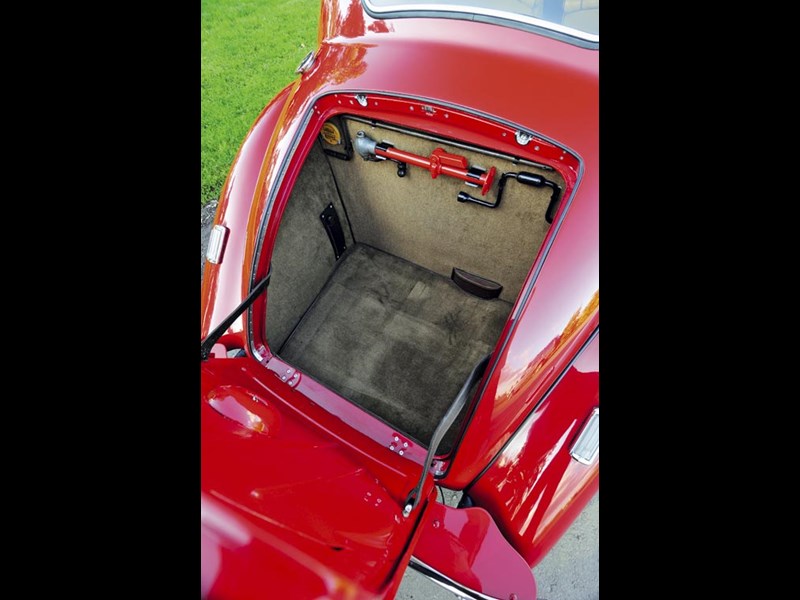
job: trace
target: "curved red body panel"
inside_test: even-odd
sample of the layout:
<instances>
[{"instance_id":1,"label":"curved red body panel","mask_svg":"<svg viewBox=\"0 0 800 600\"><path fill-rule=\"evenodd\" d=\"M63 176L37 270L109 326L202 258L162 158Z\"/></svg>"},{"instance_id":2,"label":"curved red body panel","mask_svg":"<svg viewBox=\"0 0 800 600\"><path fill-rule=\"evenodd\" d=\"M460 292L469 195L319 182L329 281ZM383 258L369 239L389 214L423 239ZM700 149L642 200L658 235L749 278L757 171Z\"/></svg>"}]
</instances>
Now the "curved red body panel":
<instances>
[{"instance_id":1,"label":"curved red body panel","mask_svg":"<svg viewBox=\"0 0 800 600\"><path fill-rule=\"evenodd\" d=\"M318 597L298 592L335 589L331 597L383 597L397 586L411 551L410 542L433 492L432 477L424 489L420 508L407 519L401 513L408 494L421 474L419 465L376 445L371 439L343 425L336 416L310 406L298 410L297 403L311 405L299 389L291 391L292 402L287 401L284 384L249 357L234 359L211 359L201 367L201 488L204 508L212 515L204 524L203 571L209 596L229 598L262 597L265 584L275 597ZM309 578L309 570L318 574Z\"/></svg>"},{"instance_id":2,"label":"curved red body panel","mask_svg":"<svg viewBox=\"0 0 800 600\"><path fill-rule=\"evenodd\" d=\"M227 506L207 494L201 493L201 597L213 600L256 600L264 597L264 591L268 584L271 593L281 597L348 599L371 599L377 596L368 593L352 582L345 580L326 565L277 536L254 526Z\"/></svg>"},{"instance_id":3,"label":"curved red body panel","mask_svg":"<svg viewBox=\"0 0 800 600\"><path fill-rule=\"evenodd\" d=\"M461 509L435 504L428 513L421 527L421 534L414 553L415 560L467 588L495 598L516 598L520 600L536 600L536 584L529 566L509 544L498 529L494 521L485 509L474 507Z\"/></svg>"},{"instance_id":4,"label":"curved red body panel","mask_svg":"<svg viewBox=\"0 0 800 600\"><path fill-rule=\"evenodd\" d=\"M275 129L290 93L288 86L264 109L254 122L244 140L223 186L215 217L214 224L224 225L230 232L226 243L224 259L219 265L206 261L202 280L201 301L201 339L238 306L249 291L249 268L251 261L245 258L246 230L262 165ZM229 346L243 348L247 346L244 334L243 317L239 317L220 342Z\"/></svg>"},{"instance_id":5,"label":"curved red body panel","mask_svg":"<svg viewBox=\"0 0 800 600\"><path fill-rule=\"evenodd\" d=\"M581 464L570 456L570 448L590 412L599 405L599 333L581 353L531 417L514 435L496 460L467 492L477 505L485 508L493 515L498 526L531 566L538 563L562 535L598 489L599 458L591 465Z\"/></svg>"},{"instance_id":6,"label":"curved red body panel","mask_svg":"<svg viewBox=\"0 0 800 600\"><path fill-rule=\"evenodd\" d=\"M257 120L240 151L222 193L216 220L230 229L222 265L206 265L203 286L201 337L242 301L253 282L265 277L280 218L306 153L324 119L339 111L357 114L363 109L353 100L356 92L381 101L368 106L369 115L447 137L456 137L455 132L469 129L471 142L558 166L573 194L562 206L524 285L484 380L482 396L470 417L441 484L454 489L468 489L475 502L489 511L506 537L531 565L545 554L597 489L598 465L583 466L569 458L569 443L592 407L598 404L597 339L593 340L573 365L575 355L599 326L598 222L599 166L598 129L598 52L522 31L481 23L443 19L373 20L354 2L323 1L317 57L312 67L267 107ZM340 418L358 429L359 409L309 378L301 384L316 410L314 419ZM263 340L265 299L261 298L251 308L255 347L264 358L272 356ZM443 107L456 107L449 116L410 111L406 97L422 99ZM231 347L246 347L246 312L220 341ZM371 423L359 429L379 445L393 433L384 423ZM514 140L515 127L529 129L544 139L522 148ZM213 477L229 478L231 486L245 475L220 469ZM412 446L407 457L420 463L425 449ZM391 461L398 457L375 453L374 461ZM544 397L563 372L567 375ZM203 460L216 460L204 451Z\"/></svg>"}]
</instances>

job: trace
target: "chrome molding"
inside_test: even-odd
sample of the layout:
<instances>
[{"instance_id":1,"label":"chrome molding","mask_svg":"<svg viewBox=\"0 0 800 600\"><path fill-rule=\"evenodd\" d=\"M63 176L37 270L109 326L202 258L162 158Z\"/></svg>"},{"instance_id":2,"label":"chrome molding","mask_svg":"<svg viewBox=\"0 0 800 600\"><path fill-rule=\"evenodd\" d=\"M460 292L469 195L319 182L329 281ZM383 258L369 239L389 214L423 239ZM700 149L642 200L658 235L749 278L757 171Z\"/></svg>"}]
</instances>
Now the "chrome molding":
<instances>
[{"instance_id":1,"label":"chrome molding","mask_svg":"<svg viewBox=\"0 0 800 600\"><path fill-rule=\"evenodd\" d=\"M583 427L579 435L571 447L570 454L574 459L582 464L587 465L591 464L595 459L599 452L599 407L595 407Z\"/></svg>"},{"instance_id":2,"label":"chrome molding","mask_svg":"<svg viewBox=\"0 0 800 600\"><path fill-rule=\"evenodd\" d=\"M589 42L599 44L599 34L593 34L552 22L511 12L482 7L453 4L406 3L387 6L376 5L372 0L361 0L369 11L378 15L386 15L402 13L455 13L459 15L479 15L492 18L511 21L551 31Z\"/></svg>"}]
</instances>

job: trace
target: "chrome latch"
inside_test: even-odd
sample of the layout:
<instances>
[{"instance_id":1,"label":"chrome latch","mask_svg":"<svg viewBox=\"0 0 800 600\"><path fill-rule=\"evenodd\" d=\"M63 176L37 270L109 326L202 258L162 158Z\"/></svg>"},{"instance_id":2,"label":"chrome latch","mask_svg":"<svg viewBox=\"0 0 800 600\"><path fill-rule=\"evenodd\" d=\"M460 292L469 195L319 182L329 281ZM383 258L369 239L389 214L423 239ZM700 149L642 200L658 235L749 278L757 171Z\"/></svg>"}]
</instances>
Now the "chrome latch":
<instances>
[{"instance_id":1,"label":"chrome latch","mask_svg":"<svg viewBox=\"0 0 800 600\"><path fill-rule=\"evenodd\" d=\"M521 130L517 130L515 136L515 138L518 144L524 146L528 144L533 138L533 136Z\"/></svg>"},{"instance_id":2,"label":"chrome latch","mask_svg":"<svg viewBox=\"0 0 800 600\"><path fill-rule=\"evenodd\" d=\"M315 60L315 55L313 50L306 55L297 68L295 72L299 74L303 74L309 70L313 64Z\"/></svg>"}]
</instances>

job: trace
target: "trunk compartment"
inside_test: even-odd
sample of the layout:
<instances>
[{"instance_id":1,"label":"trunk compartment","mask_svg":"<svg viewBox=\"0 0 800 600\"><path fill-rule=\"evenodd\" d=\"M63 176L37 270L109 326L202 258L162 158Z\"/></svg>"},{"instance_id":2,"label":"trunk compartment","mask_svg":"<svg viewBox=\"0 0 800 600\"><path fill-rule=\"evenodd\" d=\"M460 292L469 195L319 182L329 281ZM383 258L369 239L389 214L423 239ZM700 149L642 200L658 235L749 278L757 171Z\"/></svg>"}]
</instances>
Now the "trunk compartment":
<instances>
[{"instance_id":1,"label":"trunk compartment","mask_svg":"<svg viewBox=\"0 0 800 600\"><path fill-rule=\"evenodd\" d=\"M500 175L524 171L560 187L559 205L571 191L555 168L468 144L466 135L452 141L395 125L338 115L324 125L320 136L308 154L283 212L271 257L272 276L267 295L266 332L269 348L281 359L424 446L430 443L434 430L476 363L493 351L551 225L544 215L553 208L553 186L534 187ZM485 173L494 167L497 173L488 194L444 173L434 177L423 168L410 164L404 169L391 160L364 160L353 145L360 133L377 142L431 159L439 147L448 155L458 155ZM471 404L466 406L440 446L439 454L450 451ZM460 191L493 205L502 189L502 201L494 208L457 200ZM473 282L468 285L456 285L454 270Z\"/></svg>"}]
</instances>

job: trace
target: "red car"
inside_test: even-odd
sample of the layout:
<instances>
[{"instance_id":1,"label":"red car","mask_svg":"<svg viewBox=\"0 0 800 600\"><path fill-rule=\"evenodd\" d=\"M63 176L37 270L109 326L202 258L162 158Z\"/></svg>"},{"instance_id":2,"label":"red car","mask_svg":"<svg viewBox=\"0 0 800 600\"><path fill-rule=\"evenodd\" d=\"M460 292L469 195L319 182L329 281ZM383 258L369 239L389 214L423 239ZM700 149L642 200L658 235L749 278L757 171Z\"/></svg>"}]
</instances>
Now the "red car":
<instances>
[{"instance_id":1,"label":"red car","mask_svg":"<svg viewBox=\"0 0 800 600\"><path fill-rule=\"evenodd\" d=\"M598 116L598 0L538 0L531 3L367 0L323 0L317 48L300 64L298 78L267 105L248 132L221 193L203 278L201 339L201 482L202 596L210 598L393 598L408 565L465 598L534 599L537 592L532 570L598 490L599 447ZM458 491L455 506L438 489Z\"/></svg>"}]
</instances>

